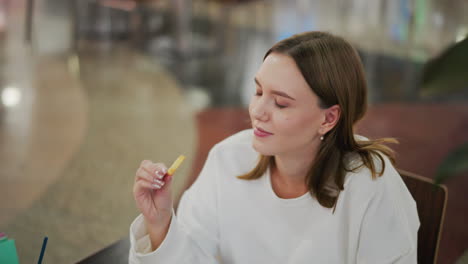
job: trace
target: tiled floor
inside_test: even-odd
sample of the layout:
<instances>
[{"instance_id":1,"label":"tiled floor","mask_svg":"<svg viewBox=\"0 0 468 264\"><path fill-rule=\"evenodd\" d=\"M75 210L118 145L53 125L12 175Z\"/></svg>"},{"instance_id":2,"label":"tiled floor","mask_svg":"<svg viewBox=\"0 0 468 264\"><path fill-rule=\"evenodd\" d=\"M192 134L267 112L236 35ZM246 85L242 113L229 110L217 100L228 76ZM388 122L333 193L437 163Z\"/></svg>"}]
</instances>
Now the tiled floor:
<instances>
[{"instance_id":1,"label":"tiled floor","mask_svg":"<svg viewBox=\"0 0 468 264\"><path fill-rule=\"evenodd\" d=\"M432 178L440 161L453 147L468 140L468 114L464 97L453 101L421 98L417 84L421 63L442 50L468 23L462 12L468 12L468 5L462 1L455 1L448 7L435 1L427 1L427 6L417 9L428 17L429 24L412 33L405 32L406 23L393 25L395 21L405 21L404 7L391 6L387 0L370 7L366 1L348 1L350 6L343 6L339 0L295 1L290 6L281 1L257 1L242 5L223 5L198 1L193 2L194 21L188 28L193 31L187 47L186 35L176 34L187 29L186 19L170 20L176 18L164 9L147 12L147 22L151 27L136 39L128 31L133 17L121 10L95 10L96 27L80 24L77 46L73 46L72 24L66 3L57 0L37 1L32 45L24 44L24 0L0 1L0 11L9 3L4 27L0 16L0 88L3 96L0 112L0 229L15 238L22 263L36 262L43 236L50 236L44 263L68 263L78 260L127 234L129 224L137 213L131 194L134 173L142 159L153 159L169 163L182 152L189 157L179 172L175 186L177 195L190 183L203 161L203 155L214 142L243 127L247 127L245 110L238 108L246 105L251 93L253 76L265 51L275 41L291 33L309 29L326 29L345 35L359 48L368 74L371 100L375 107L370 109L365 126L359 127L363 134L373 137L390 136L399 137L402 144L396 148L400 155L400 167ZM460 212L468 211L466 200L467 176L448 183L450 201L448 206L447 225L442 241L440 263L452 263L468 246L468 235ZM80 6L81 24L91 12L90 6ZM374 10L387 10L384 20L375 14ZM363 25L362 15L368 13L369 17ZM175 9L174 14L184 14L184 10ZM311 10L296 15L297 10ZM210 110L197 112L208 105ZM284 18L292 23L283 25ZM112 33L106 25L113 25Z\"/></svg>"}]
</instances>

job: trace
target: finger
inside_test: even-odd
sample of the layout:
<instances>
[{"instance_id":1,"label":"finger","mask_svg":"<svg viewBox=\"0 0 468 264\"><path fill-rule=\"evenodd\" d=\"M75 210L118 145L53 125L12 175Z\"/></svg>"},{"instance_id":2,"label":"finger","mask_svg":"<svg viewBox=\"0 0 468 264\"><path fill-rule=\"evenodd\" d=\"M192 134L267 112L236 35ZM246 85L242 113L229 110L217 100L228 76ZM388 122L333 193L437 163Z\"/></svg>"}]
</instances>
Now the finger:
<instances>
[{"instance_id":1,"label":"finger","mask_svg":"<svg viewBox=\"0 0 468 264\"><path fill-rule=\"evenodd\" d=\"M168 168L162 163L156 163L155 165L156 169L155 167L154 173L155 173L157 178L161 180L164 180L164 176L168 175L167 174Z\"/></svg>"},{"instance_id":2,"label":"finger","mask_svg":"<svg viewBox=\"0 0 468 264\"><path fill-rule=\"evenodd\" d=\"M135 191L137 192L141 190L149 190L147 189L156 190L160 190L165 185L161 185L157 183L152 183L145 180L140 180L135 183Z\"/></svg>"},{"instance_id":3,"label":"finger","mask_svg":"<svg viewBox=\"0 0 468 264\"><path fill-rule=\"evenodd\" d=\"M165 184L161 189L160 188L161 193L171 192L172 180L172 176L167 175L164 180Z\"/></svg>"},{"instance_id":4,"label":"finger","mask_svg":"<svg viewBox=\"0 0 468 264\"><path fill-rule=\"evenodd\" d=\"M136 176L135 182L136 181L140 178L141 179L143 179L151 183L156 182L161 182L156 176L148 172L142 168L141 167L137 169Z\"/></svg>"},{"instance_id":5,"label":"finger","mask_svg":"<svg viewBox=\"0 0 468 264\"><path fill-rule=\"evenodd\" d=\"M141 167L149 173L155 176L159 179L162 180L167 173L167 168L163 163L159 163L145 162L147 163L142 163L142 165Z\"/></svg>"},{"instance_id":6,"label":"finger","mask_svg":"<svg viewBox=\"0 0 468 264\"><path fill-rule=\"evenodd\" d=\"M144 160L140 163L140 167L144 167L148 165L153 164L153 162L149 160Z\"/></svg>"},{"instance_id":7,"label":"finger","mask_svg":"<svg viewBox=\"0 0 468 264\"><path fill-rule=\"evenodd\" d=\"M136 181L141 180L148 182L148 183L153 185L157 185L157 187L163 187L166 183L162 180L157 179L157 178L150 174L145 170L141 168L140 167L137 171Z\"/></svg>"},{"instance_id":8,"label":"finger","mask_svg":"<svg viewBox=\"0 0 468 264\"><path fill-rule=\"evenodd\" d=\"M156 179L152 181L148 181L147 179L140 177L138 177L136 182L138 182L142 181L147 183L153 186L162 188L162 187L166 185L166 183L164 181Z\"/></svg>"},{"instance_id":9,"label":"finger","mask_svg":"<svg viewBox=\"0 0 468 264\"><path fill-rule=\"evenodd\" d=\"M139 178L144 179L150 182L153 181L153 176L141 167L139 167L136 172L135 176L135 180L136 182Z\"/></svg>"}]
</instances>

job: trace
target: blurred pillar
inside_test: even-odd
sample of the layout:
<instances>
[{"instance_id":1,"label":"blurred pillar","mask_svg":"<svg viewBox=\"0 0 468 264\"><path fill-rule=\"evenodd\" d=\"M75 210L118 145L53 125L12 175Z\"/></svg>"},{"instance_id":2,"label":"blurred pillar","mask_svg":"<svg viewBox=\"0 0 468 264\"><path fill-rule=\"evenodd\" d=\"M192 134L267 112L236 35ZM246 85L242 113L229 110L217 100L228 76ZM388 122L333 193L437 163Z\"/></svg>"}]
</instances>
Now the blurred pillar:
<instances>
[{"instance_id":1,"label":"blurred pillar","mask_svg":"<svg viewBox=\"0 0 468 264\"><path fill-rule=\"evenodd\" d=\"M27 0L25 19L25 41L27 44L31 44L32 40L32 28L33 16L34 4L34 0Z\"/></svg>"},{"instance_id":2,"label":"blurred pillar","mask_svg":"<svg viewBox=\"0 0 468 264\"><path fill-rule=\"evenodd\" d=\"M173 18L175 27L174 30L174 36L176 48L176 54L180 57L185 58L191 55L191 36L192 32L191 29L192 13L192 9L191 0L172 0L170 2L172 6L172 11L174 14Z\"/></svg>"}]
</instances>

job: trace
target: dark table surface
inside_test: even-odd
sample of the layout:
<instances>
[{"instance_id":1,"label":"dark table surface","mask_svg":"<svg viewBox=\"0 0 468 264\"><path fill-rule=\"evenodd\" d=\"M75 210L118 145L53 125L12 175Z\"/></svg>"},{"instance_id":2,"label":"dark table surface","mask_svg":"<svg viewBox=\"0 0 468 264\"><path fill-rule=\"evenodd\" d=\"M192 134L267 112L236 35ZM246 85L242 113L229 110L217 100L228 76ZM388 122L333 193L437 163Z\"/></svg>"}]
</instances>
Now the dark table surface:
<instances>
[{"instance_id":1,"label":"dark table surface","mask_svg":"<svg viewBox=\"0 0 468 264\"><path fill-rule=\"evenodd\" d=\"M128 258L130 246L130 242L128 237L126 237L93 254L78 262L82 264L107 264L111 263L114 264L128 264Z\"/></svg>"}]
</instances>

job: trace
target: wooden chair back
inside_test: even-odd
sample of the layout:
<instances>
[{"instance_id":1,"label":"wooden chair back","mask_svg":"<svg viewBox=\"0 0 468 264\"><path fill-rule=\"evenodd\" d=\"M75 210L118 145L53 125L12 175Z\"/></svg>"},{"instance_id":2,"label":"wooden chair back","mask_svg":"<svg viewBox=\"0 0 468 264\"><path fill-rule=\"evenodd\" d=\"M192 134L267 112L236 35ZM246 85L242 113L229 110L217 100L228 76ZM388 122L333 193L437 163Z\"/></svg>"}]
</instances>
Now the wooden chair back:
<instances>
[{"instance_id":1,"label":"wooden chair back","mask_svg":"<svg viewBox=\"0 0 468 264\"><path fill-rule=\"evenodd\" d=\"M416 202L421 225L418 234L418 263L436 263L438 254L438 250L443 226L448 194L446 186L442 185L435 185L432 180L403 170L398 170L398 171Z\"/></svg>"}]
</instances>

